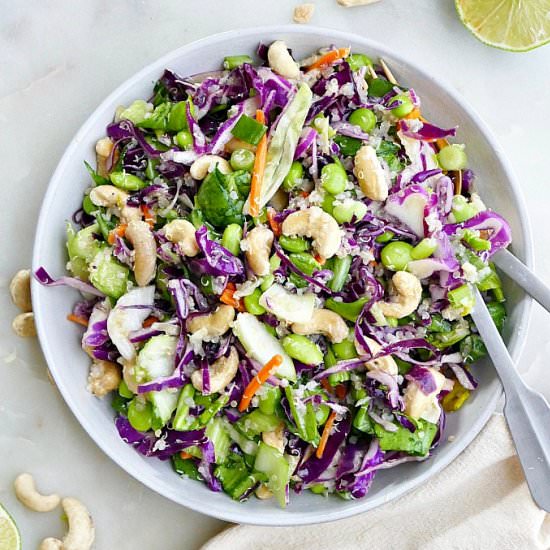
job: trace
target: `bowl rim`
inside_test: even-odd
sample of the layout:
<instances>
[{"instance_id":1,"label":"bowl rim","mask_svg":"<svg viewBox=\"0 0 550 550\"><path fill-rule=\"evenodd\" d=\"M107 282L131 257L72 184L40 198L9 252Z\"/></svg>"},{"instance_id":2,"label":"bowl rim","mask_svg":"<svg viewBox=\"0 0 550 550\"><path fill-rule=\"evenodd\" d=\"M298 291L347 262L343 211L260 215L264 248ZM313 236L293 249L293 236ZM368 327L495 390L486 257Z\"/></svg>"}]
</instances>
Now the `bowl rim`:
<instances>
[{"instance_id":1,"label":"bowl rim","mask_svg":"<svg viewBox=\"0 0 550 550\"><path fill-rule=\"evenodd\" d=\"M39 251L43 248L40 228L47 223L47 216L55 196L56 181L70 162L79 143L86 138L98 114L118 96L142 80L154 65L162 69L191 50L236 38L244 38L278 34L301 36L306 35L326 35L327 39L346 44L353 40L378 53L380 57L390 57L412 69L423 78L436 84L467 113L492 149L507 178L517 211L525 243L524 263L532 269L534 261L532 230L522 192L507 158L492 132L471 105L464 99L444 80L436 79L421 68L406 55L395 53L388 46L356 34L320 26L264 25L214 34L188 43L167 53L145 66L114 89L93 111L79 129L66 148L49 181L39 214L33 249L32 267L33 273L40 265ZM404 479L395 489L392 497L376 496L352 508L338 508L305 518L288 513L283 522L280 516L270 519L269 511L251 517L216 507L199 498L187 499L178 499L155 485L152 479L144 479L139 469L126 465L124 460L116 452L92 435L95 431L87 416L80 413L70 390L56 369L52 369L51 373L64 400L82 427L98 447L114 462L135 479L157 493L183 506L212 517L235 523L276 526L293 526L328 522L346 518L362 513L405 495L441 471L466 449L488 421L503 393L500 382L486 408L469 427L464 436L448 450L444 458L434 462L431 468L409 479ZM516 340L513 356L516 361L521 355L530 323L532 300L526 293L519 302L519 316L525 328ZM48 367L56 362L54 350L50 348L46 335L46 316L36 315L36 322L38 337ZM40 311L41 305L38 282L32 277L31 288L35 311Z\"/></svg>"}]
</instances>

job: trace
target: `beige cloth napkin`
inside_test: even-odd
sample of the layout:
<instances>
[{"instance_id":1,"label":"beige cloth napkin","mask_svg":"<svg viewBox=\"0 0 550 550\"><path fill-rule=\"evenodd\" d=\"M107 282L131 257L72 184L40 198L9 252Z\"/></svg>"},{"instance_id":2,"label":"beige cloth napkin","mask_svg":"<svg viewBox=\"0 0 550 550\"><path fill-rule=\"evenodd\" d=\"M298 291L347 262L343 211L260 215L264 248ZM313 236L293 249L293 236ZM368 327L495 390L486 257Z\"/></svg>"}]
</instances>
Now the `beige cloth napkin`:
<instances>
[{"instance_id":1,"label":"beige cloth napkin","mask_svg":"<svg viewBox=\"0 0 550 550\"><path fill-rule=\"evenodd\" d=\"M459 549L470 550L513 550L550 549L550 516L536 506L531 498L503 416L495 413L485 428L469 447L449 466L433 478L428 484L398 500L361 515L336 522L300 527L286 527L274 528L240 525L227 529L209 541L201 550L252 550L331 549L406 550L410 549L435 550Z\"/></svg>"}]
</instances>

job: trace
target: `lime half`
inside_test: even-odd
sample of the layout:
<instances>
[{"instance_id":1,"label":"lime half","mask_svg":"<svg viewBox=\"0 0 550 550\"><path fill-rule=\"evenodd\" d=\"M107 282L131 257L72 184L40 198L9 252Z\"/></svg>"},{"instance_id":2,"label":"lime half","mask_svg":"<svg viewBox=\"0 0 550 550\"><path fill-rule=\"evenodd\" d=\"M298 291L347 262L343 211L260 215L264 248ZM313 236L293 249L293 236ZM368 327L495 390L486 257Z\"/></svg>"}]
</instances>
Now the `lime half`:
<instances>
[{"instance_id":1,"label":"lime half","mask_svg":"<svg viewBox=\"0 0 550 550\"><path fill-rule=\"evenodd\" d=\"M3 507L0 503L0 550L21 550L21 541L19 531L16 524L13 519Z\"/></svg>"},{"instance_id":2,"label":"lime half","mask_svg":"<svg viewBox=\"0 0 550 550\"><path fill-rule=\"evenodd\" d=\"M548 43L550 39L550 0L455 0L456 9L463 24L481 41L491 46L515 52L527 51Z\"/></svg>"}]
</instances>

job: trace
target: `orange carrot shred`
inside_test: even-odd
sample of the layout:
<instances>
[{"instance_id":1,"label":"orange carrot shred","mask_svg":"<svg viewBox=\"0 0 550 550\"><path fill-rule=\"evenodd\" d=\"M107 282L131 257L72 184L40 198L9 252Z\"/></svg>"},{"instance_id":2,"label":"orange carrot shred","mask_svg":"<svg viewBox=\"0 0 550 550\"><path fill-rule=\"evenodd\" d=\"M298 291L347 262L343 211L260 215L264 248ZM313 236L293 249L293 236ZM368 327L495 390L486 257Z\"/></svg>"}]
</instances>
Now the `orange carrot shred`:
<instances>
[{"instance_id":1,"label":"orange carrot shred","mask_svg":"<svg viewBox=\"0 0 550 550\"><path fill-rule=\"evenodd\" d=\"M409 119L420 119L421 117L421 113L420 109L416 107L408 114L404 117L402 118Z\"/></svg>"},{"instance_id":2,"label":"orange carrot shred","mask_svg":"<svg viewBox=\"0 0 550 550\"><path fill-rule=\"evenodd\" d=\"M148 328L149 327L153 324L159 320L157 318L153 316L148 316L150 317L146 318L142 325L144 328Z\"/></svg>"},{"instance_id":3,"label":"orange carrot shred","mask_svg":"<svg viewBox=\"0 0 550 550\"><path fill-rule=\"evenodd\" d=\"M280 236L282 232L281 228L281 224L275 220L275 216L276 212L273 208L268 208L267 211L267 216L269 224L275 236Z\"/></svg>"},{"instance_id":4,"label":"orange carrot shred","mask_svg":"<svg viewBox=\"0 0 550 550\"><path fill-rule=\"evenodd\" d=\"M109 233L108 238L107 240L109 244L114 244L115 240L115 235L120 237L124 237L127 228L127 224L119 224Z\"/></svg>"},{"instance_id":5,"label":"orange carrot shred","mask_svg":"<svg viewBox=\"0 0 550 550\"><path fill-rule=\"evenodd\" d=\"M180 457L185 460L188 459L193 458L193 455L185 451L181 451L180 453Z\"/></svg>"},{"instance_id":6,"label":"orange carrot shred","mask_svg":"<svg viewBox=\"0 0 550 550\"><path fill-rule=\"evenodd\" d=\"M140 207L141 210L145 221L152 227L154 226L155 220L155 216L154 214L148 206L144 204L143 203Z\"/></svg>"},{"instance_id":7,"label":"orange carrot shred","mask_svg":"<svg viewBox=\"0 0 550 550\"><path fill-rule=\"evenodd\" d=\"M343 399L346 397L347 393L347 389L345 385L343 384L339 384L335 387L335 391L336 395L339 399Z\"/></svg>"},{"instance_id":8,"label":"orange carrot shred","mask_svg":"<svg viewBox=\"0 0 550 550\"><path fill-rule=\"evenodd\" d=\"M323 265L326 263L326 259L319 255L320 254L316 254L315 253L314 258L319 264Z\"/></svg>"},{"instance_id":9,"label":"orange carrot shred","mask_svg":"<svg viewBox=\"0 0 550 550\"><path fill-rule=\"evenodd\" d=\"M336 417L336 413L332 410L324 426L318 448L316 450L316 454L317 458L321 458L323 454L334 422Z\"/></svg>"},{"instance_id":10,"label":"orange carrot shred","mask_svg":"<svg viewBox=\"0 0 550 550\"><path fill-rule=\"evenodd\" d=\"M245 311L244 302L242 299L237 299L233 296L236 290L236 287L234 283L228 283L225 288L220 297L220 301L225 304L233 307L241 312Z\"/></svg>"},{"instance_id":11,"label":"orange carrot shred","mask_svg":"<svg viewBox=\"0 0 550 550\"><path fill-rule=\"evenodd\" d=\"M280 355L276 354L268 361L246 387L238 407L240 412L246 411L253 397L271 374L273 370L282 364L284 358Z\"/></svg>"},{"instance_id":12,"label":"orange carrot shred","mask_svg":"<svg viewBox=\"0 0 550 550\"><path fill-rule=\"evenodd\" d=\"M86 327L88 326L88 320L87 320L83 317L74 314L70 314L66 316L67 320L68 320Z\"/></svg>"},{"instance_id":13,"label":"orange carrot shred","mask_svg":"<svg viewBox=\"0 0 550 550\"><path fill-rule=\"evenodd\" d=\"M340 59L342 59L348 56L350 52L350 48L341 48L339 49L333 50L323 55L313 63L307 67L307 71L309 71L329 65Z\"/></svg>"},{"instance_id":14,"label":"orange carrot shred","mask_svg":"<svg viewBox=\"0 0 550 550\"><path fill-rule=\"evenodd\" d=\"M301 191L300 193L301 197L306 198L308 197L310 193L307 191Z\"/></svg>"},{"instance_id":15,"label":"orange carrot shred","mask_svg":"<svg viewBox=\"0 0 550 550\"><path fill-rule=\"evenodd\" d=\"M265 133L260 140L257 146L255 159L252 173L251 186L249 198L249 209L251 217L258 217L260 208L259 202L260 200L261 191L266 164L267 150L267 136ZM256 110L256 120L262 124L265 124L265 113L261 110Z\"/></svg>"}]
</instances>

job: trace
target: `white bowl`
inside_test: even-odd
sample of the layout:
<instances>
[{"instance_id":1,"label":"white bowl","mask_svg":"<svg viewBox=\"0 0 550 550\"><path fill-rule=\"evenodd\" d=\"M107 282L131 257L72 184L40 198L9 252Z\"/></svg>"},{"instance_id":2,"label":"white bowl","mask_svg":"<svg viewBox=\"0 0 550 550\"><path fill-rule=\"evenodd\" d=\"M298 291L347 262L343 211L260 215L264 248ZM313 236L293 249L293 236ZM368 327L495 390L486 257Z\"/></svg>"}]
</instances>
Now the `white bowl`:
<instances>
[{"instance_id":1,"label":"white bowl","mask_svg":"<svg viewBox=\"0 0 550 550\"><path fill-rule=\"evenodd\" d=\"M410 62L392 53L390 48L361 37L331 30L311 27L283 26L233 31L206 38L180 48L146 67L108 96L89 118L69 145L51 180L43 203L37 228L32 270L44 265L55 277L64 273L66 260L64 223L80 205L82 192L90 183L82 161L94 162L94 142L102 136L117 106L151 95L152 85L166 66L183 75L218 69L224 56L233 54L254 53L258 43L284 39L298 58L328 44L351 45L352 50L385 59L401 83L415 87L423 102L423 114L443 128L459 124L457 142L466 142L471 165L477 174L481 194L487 204L504 215L512 227L515 254L528 265L532 265L532 243L527 213L517 185L500 149L481 120L452 89ZM476 364L475 373L480 382L479 388L461 411L448 417L446 434L455 436L451 443L445 439L429 460L379 472L367 497L357 501L344 501L337 497L323 498L307 492L301 495L291 495L291 504L283 511L272 501L252 499L245 503L234 502L223 493L211 493L203 483L181 479L173 472L169 463L143 457L119 438L113 423L113 412L107 401L95 398L85 389L89 360L80 347L81 329L64 319L79 295L68 288L46 288L33 281L32 292L38 334L47 363L62 395L83 427L102 449L108 455L131 475L155 491L176 502L199 512L233 522L272 525L295 525L336 520L371 509L400 496L424 483L458 456L479 432L494 409L501 394L501 386L490 363L486 361ZM505 336L513 358L518 359L528 325L530 301L516 286L506 281L509 315Z\"/></svg>"}]
</instances>

